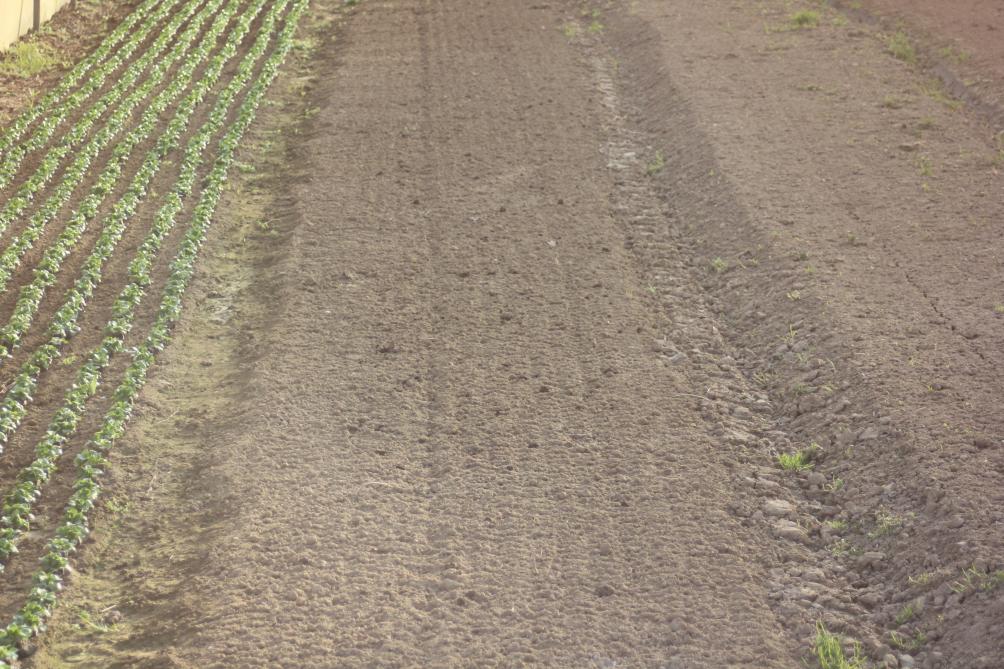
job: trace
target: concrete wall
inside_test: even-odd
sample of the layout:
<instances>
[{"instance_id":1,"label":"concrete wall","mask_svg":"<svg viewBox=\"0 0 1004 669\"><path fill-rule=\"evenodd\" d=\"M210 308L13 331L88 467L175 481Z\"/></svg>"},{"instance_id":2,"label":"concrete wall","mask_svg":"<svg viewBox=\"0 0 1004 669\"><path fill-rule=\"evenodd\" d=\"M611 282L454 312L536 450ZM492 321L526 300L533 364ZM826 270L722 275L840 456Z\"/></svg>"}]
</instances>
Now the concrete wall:
<instances>
[{"instance_id":1,"label":"concrete wall","mask_svg":"<svg viewBox=\"0 0 1004 669\"><path fill-rule=\"evenodd\" d=\"M34 20L34 8L35 0L0 0L0 50L5 49L23 35L32 29ZM51 18L54 13L72 0L40 0L40 22L43 23Z\"/></svg>"}]
</instances>

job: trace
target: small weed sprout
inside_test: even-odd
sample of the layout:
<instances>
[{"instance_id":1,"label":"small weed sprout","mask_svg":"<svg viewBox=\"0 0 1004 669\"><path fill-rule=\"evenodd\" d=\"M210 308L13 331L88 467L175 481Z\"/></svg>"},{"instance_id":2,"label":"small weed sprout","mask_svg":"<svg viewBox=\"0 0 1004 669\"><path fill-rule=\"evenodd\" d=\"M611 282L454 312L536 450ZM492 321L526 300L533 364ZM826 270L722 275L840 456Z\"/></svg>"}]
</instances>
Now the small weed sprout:
<instances>
[{"instance_id":1,"label":"small weed sprout","mask_svg":"<svg viewBox=\"0 0 1004 669\"><path fill-rule=\"evenodd\" d=\"M588 27L587 30L590 34L598 34L604 30L604 26L601 22L597 20L593 20Z\"/></svg>"},{"instance_id":2,"label":"small weed sprout","mask_svg":"<svg viewBox=\"0 0 1004 669\"><path fill-rule=\"evenodd\" d=\"M654 159L646 165L646 175L651 177L661 172L665 166L665 160L661 151L656 151Z\"/></svg>"},{"instance_id":3,"label":"small weed sprout","mask_svg":"<svg viewBox=\"0 0 1004 669\"><path fill-rule=\"evenodd\" d=\"M806 448L800 449L794 453L782 453L777 456L778 462L782 469L786 471L805 471L813 468L813 461L820 449L819 444L813 443Z\"/></svg>"},{"instance_id":4,"label":"small weed sprout","mask_svg":"<svg viewBox=\"0 0 1004 669\"><path fill-rule=\"evenodd\" d=\"M890 644L895 647L902 650L911 651L917 650L925 644L927 640L926 635L922 632L918 631L913 637L907 637L894 631L890 633Z\"/></svg>"},{"instance_id":5,"label":"small weed sprout","mask_svg":"<svg viewBox=\"0 0 1004 669\"><path fill-rule=\"evenodd\" d=\"M720 257L715 257L711 262L711 267L714 272L719 274L725 272L729 267L728 262L724 260Z\"/></svg>"},{"instance_id":6,"label":"small weed sprout","mask_svg":"<svg viewBox=\"0 0 1004 669\"><path fill-rule=\"evenodd\" d=\"M933 175L933 163L930 157L925 155L923 155L918 158L918 169L920 176L929 177Z\"/></svg>"},{"instance_id":7,"label":"small weed sprout","mask_svg":"<svg viewBox=\"0 0 1004 669\"><path fill-rule=\"evenodd\" d=\"M800 29L809 29L818 26L820 21L820 16L819 12L812 10L801 10L791 15L789 19L789 23L793 28Z\"/></svg>"},{"instance_id":8,"label":"small weed sprout","mask_svg":"<svg viewBox=\"0 0 1004 669\"><path fill-rule=\"evenodd\" d=\"M993 309L994 313L999 314L1004 314L1004 303L998 303L994 305Z\"/></svg>"},{"instance_id":9,"label":"small weed sprout","mask_svg":"<svg viewBox=\"0 0 1004 669\"><path fill-rule=\"evenodd\" d=\"M842 478L836 477L823 487L828 492L833 493L838 491L843 488L844 482Z\"/></svg>"},{"instance_id":10,"label":"small weed sprout","mask_svg":"<svg viewBox=\"0 0 1004 669\"><path fill-rule=\"evenodd\" d=\"M884 537L893 533L899 529L903 522L902 518L895 515L882 507L875 513L876 524L874 529L868 533L869 537L874 539Z\"/></svg>"},{"instance_id":11,"label":"small weed sprout","mask_svg":"<svg viewBox=\"0 0 1004 669\"><path fill-rule=\"evenodd\" d=\"M759 370L754 372L752 376L754 382L761 387L765 388L771 385L776 378L776 374L774 372Z\"/></svg>"},{"instance_id":12,"label":"small weed sprout","mask_svg":"<svg viewBox=\"0 0 1004 669\"><path fill-rule=\"evenodd\" d=\"M907 35L903 31L898 31L888 38L887 45L888 51L895 57L900 60L911 64L915 64L917 60L916 52Z\"/></svg>"},{"instance_id":13,"label":"small weed sprout","mask_svg":"<svg viewBox=\"0 0 1004 669\"><path fill-rule=\"evenodd\" d=\"M905 606L899 611L894 620L897 626L901 626L913 619L917 613L916 609L912 603Z\"/></svg>"},{"instance_id":14,"label":"small weed sprout","mask_svg":"<svg viewBox=\"0 0 1004 669\"><path fill-rule=\"evenodd\" d=\"M786 295L789 300L793 301L797 301L801 298L801 294L800 290L794 289L796 290L789 291Z\"/></svg>"},{"instance_id":15,"label":"small weed sprout","mask_svg":"<svg viewBox=\"0 0 1004 669\"><path fill-rule=\"evenodd\" d=\"M579 32L579 26L575 23L570 22L566 23L562 26L562 33L567 39L571 39L577 36Z\"/></svg>"},{"instance_id":16,"label":"small weed sprout","mask_svg":"<svg viewBox=\"0 0 1004 669\"><path fill-rule=\"evenodd\" d=\"M853 644L853 654L850 658L846 658L841 638L827 631L821 620L816 627L816 635L813 649L821 669L865 669L866 665L859 642Z\"/></svg>"},{"instance_id":17,"label":"small weed sprout","mask_svg":"<svg viewBox=\"0 0 1004 669\"><path fill-rule=\"evenodd\" d=\"M956 99L947 94L940 80L932 78L920 86L920 91L927 96L953 110L957 110L962 107L962 101Z\"/></svg>"},{"instance_id":18,"label":"small weed sprout","mask_svg":"<svg viewBox=\"0 0 1004 669\"><path fill-rule=\"evenodd\" d=\"M903 100L897 96L891 95L886 95L883 99L881 106L884 108L891 109L895 110L900 109L904 106Z\"/></svg>"},{"instance_id":19,"label":"small weed sprout","mask_svg":"<svg viewBox=\"0 0 1004 669\"><path fill-rule=\"evenodd\" d=\"M918 585L922 586L926 585L932 581L935 575L934 572L923 572L914 576L908 576L908 582L912 585Z\"/></svg>"},{"instance_id":20,"label":"small weed sprout","mask_svg":"<svg viewBox=\"0 0 1004 669\"><path fill-rule=\"evenodd\" d=\"M847 530L848 524L846 520L833 519L826 521L826 525L836 532L843 532Z\"/></svg>"}]
</instances>

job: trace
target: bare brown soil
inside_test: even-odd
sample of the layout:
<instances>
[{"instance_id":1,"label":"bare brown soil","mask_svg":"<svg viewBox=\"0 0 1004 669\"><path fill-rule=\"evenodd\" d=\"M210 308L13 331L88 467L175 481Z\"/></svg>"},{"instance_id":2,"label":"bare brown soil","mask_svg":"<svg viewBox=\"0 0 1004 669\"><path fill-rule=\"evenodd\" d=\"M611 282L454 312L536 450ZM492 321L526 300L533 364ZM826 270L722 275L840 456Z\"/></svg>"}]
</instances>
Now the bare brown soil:
<instances>
[{"instance_id":1,"label":"bare brown soil","mask_svg":"<svg viewBox=\"0 0 1004 669\"><path fill-rule=\"evenodd\" d=\"M988 116L997 132L1004 132L1004 5L993 0L961 0L949 3L936 0L869 0L855 4L839 0L835 3L863 20L881 25L888 31L906 31L917 44L922 63L932 74L939 78L951 92ZM1000 148L1004 148L1004 139L1000 139Z\"/></svg>"},{"instance_id":2,"label":"bare brown soil","mask_svg":"<svg viewBox=\"0 0 1004 669\"><path fill-rule=\"evenodd\" d=\"M790 3L670 3L648 0L592 6L569 2L368 0L353 10L316 0L297 62L286 70L242 158L249 166L229 193L181 327L111 468L110 498L52 626L31 662L36 667L353 667L357 666L810 667L817 624L855 641L872 667L998 669L1004 656L1004 423L999 408L1004 382L1000 150L982 116L948 96L925 63L907 64L887 53L887 26L823 8L819 26L796 29ZM783 471L776 456L810 448L812 470Z\"/></svg>"},{"instance_id":3,"label":"bare brown soil","mask_svg":"<svg viewBox=\"0 0 1004 669\"><path fill-rule=\"evenodd\" d=\"M65 6L36 34L26 35L22 40L29 40L51 50L57 61L52 69L30 77L22 77L4 74L0 74L0 123L13 118L31 103L57 84L59 79L77 62L94 50L100 43L137 4L139 0L93 0Z\"/></svg>"}]
</instances>

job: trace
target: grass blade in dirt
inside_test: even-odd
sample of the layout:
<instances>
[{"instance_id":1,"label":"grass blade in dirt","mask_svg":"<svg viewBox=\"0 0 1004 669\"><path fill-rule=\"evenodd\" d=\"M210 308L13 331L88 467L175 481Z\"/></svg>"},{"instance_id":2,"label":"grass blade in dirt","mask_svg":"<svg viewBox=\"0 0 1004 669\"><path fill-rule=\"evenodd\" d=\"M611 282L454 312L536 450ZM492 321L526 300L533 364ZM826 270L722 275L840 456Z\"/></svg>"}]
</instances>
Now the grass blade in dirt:
<instances>
[{"instance_id":1,"label":"grass blade in dirt","mask_svg":"<svg viewBox=\"0 0 1004 669\"><path fill-rule=\"evenodd\" d=\"M172 65L187 52L199 31L202 21L216 11L223 0L211 0L203 12L184 33L174 50L151 71L150 78L130 95L128 100L114 113L106 127L91 140L66 173L60 185L39 211L30 218L24 230L13 238L0 257L0 291L6 290L8 281L24 255L30 250L88 172L92 161L127 121L135 109L164 78ZM55 250L48 251L35 270L36 279L53 281L60 264L86 228L88 221L96 215L102 203L115 187L127 162L136 146L150 135L160 114L180 95L191 78L192 72L205 59L221 28L216 30L216 35L206 35L194 53L189 55L167 86L149 105L138 126L117 144L110 159L86 198L72 214L66 228L57 240ZM16 311L7 329L18 327L25 314ZM22 289L22 299L37 291L29 286ZM0 349L0 354L9 350L12 344Z\"/></svg>"},{"instance_id":2,"label":"grass blade in dirt","mask_svg":"<svg viewBox=\"0 0 1004 669\"><path fill-rule=\"evenodd\" d=\"M105 60L111 56L115 57L126 51L131 53L130 44L139 44L146 36L152 27L177 0L170 0L163 2L153 20L149 19L138 28L133 28L162 0L146 0L123 20L105 39L95 51L81 61L63 77L59 84L40 101L27 109L7 127L0 137L0 155L9 150L24 134L32 123L52 110L54 115L60 117L59 124L65 116L65 111L75 109L92 94L97 87L91 85L103 70L106 74L110 70ZM92 69L96 69L81 89L64 103L64 99L70 92ZM123 47L122 43L126 37L130 38ZM121 60L114 58L116 66ZM119 52L112 53L117 47Z\"/></svg>"},{"instance_id":3,"label":"grass blade in dirt","mask_svg":"<svg viewBox=\"0 0 1004 669\"><path fill-rule=\"evenodd\" d=\"M174 16L151 47L120 76L115 86L97 101L74 125L61 142L48 152L36 170L6 202L0 213L0 235L29 206L35 195L49 182L63 161L86 136L105 111L122 100L123 95L139 80L142 74L151 64L157 63L150 78L161 74L154 83L149 77L133 94L126 97L115 114L105 123L103 131L82 149L72 167L64 176L55 194L48 199L42 209L53 215L80 183L99 151L119 130L137 104L151 93L169 65L185 52L180 43L165 60L157 60L170 44L176 31L195 10L199 2L193 0ZM202 23L212 14L203 9L189 26ZM192 34L188 39L189 44L195 38ZM128 113L119 113L128 108ZM3 171L0 167L0 180Z\"/></svg>"},{"instance_id":4,"label":"grass blade in dirt","mask_svg":"<svg viewBox=\"0 0 1004 669\"><path fill-rule=\"evenodd\" d=\"M35 448L35 460L18 474L14 488L4 499L0 515L0 559L6 560L16 549L16 543L30 526L31 509L44 484L55 470L65 442L72 436L89 400L97 390L103 371L114 354L121 350L125 336L131 330L136 308L151 280L151 269L164 239L173 226L185 198L193 188L210 139L222 128L237 96L252 77L255 66L267 49L276 22L285 10L288 0L273 2L262 23L258 38L240 65L237 73L218 98L207 120L186 147L180 177L155 217L153 226L129 267L130 282L123 288L112 308L112 318L106 326L106 337L88 356L44 435ZM75 319L100 278L100 266L122 234L127 215L117 218L119 225L105 231L87 265L88 269L69 293L67 300L50 330L52 337L46 347L45 357L66 340L72 325L63 319ZM172 146L194 110L215 83L227 62L233 58L254 20L269 0L256 0L255 4L239 18L238 24L228 35L226 46L216 58L200 84L186 99L168 130L174 137L163 142L165 147ZM165 150L148 157L148 166L158 164L169 151ZM220 20L220 31L228 21ZM235 0L231 7L236 7L241 0Z\"/></svg>"},{"instance_id":5,"label":"grass blade in dirt","mask_svg":"<svg viewBox=\"0 0 1004 669\"><path fill-rule=\"evenodd\" d=\"M99 480L105 454L123 434L138 394L157 353L163 349L170 337L170 328L181 314L181 299L194 271L194 264L211 222L237 147L255 115L256 110L291 46L297 23L309 0L297 0L277 41L277 46L240 108L239 116L220 142L219 152L180 250L171 267L171 273L156 321L147 338L135 352L123 380L114 392L113 403L87 448L77 456L78 473L70 500L66 507L63 521L50 541L40 569L33 577L33 585L22 608L0 635L0 669L17 659L20 643L42 630L56 603L57 593L62 589L62 576L68 567L69 558L89 532L87 518L100 492Z\"/></svg>"}]
</instances>

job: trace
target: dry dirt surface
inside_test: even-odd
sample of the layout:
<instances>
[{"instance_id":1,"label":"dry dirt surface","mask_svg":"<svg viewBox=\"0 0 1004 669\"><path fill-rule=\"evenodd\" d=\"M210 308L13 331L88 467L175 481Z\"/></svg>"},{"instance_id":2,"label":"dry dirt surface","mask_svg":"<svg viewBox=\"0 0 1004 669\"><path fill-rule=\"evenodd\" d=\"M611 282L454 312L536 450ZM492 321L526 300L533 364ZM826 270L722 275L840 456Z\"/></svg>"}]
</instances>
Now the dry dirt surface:
<instances>
[{"instance_id":1,"label":"dry dirt surface","mask_svg":"<svg viewBox=\"0 0 1004 669\"><path fill-rule=\"evenodd\" d=\"M983 111L954 99L924 62L908 63L889 54L887 26L818 3L516 0L314 0L294 51L249 136L207 242L174 339L150 378L130 429L110 456L101 512L78 555L48 631L22 650L32 667L555 667L999 669L1004 666L1004 416L1004 264L1002 151ZM1 457L3 482L11 481L73 375L70 362L47 375L25 427ZM30 536L3 576L0 613L11 615L42 541ZM111 279L64 355L72 360L97 339L121 280ZM125 275L126 255L111 260L109 276ZM62 506L46 501L37 514L48 519ZM140 226L122 248L138 247Z\"/></svg>"},{"instance_id":2,"label":"dry dirt surface","mask_svg":"<svg viewBox=\"0 0 1004 669\"><path fill-rule=\"evenodd\" d=\"M916 41L925 65L949 87L955 95L964 98L974 106L983 107L992 118L996 131L1004 133L1004 5L994 0L957 0L953 2L934 0L869 0L855 4L839 0L838 6L844 7L866 21L877 22L889 32L906 30Z\"/></svg>"}]
</instances>

